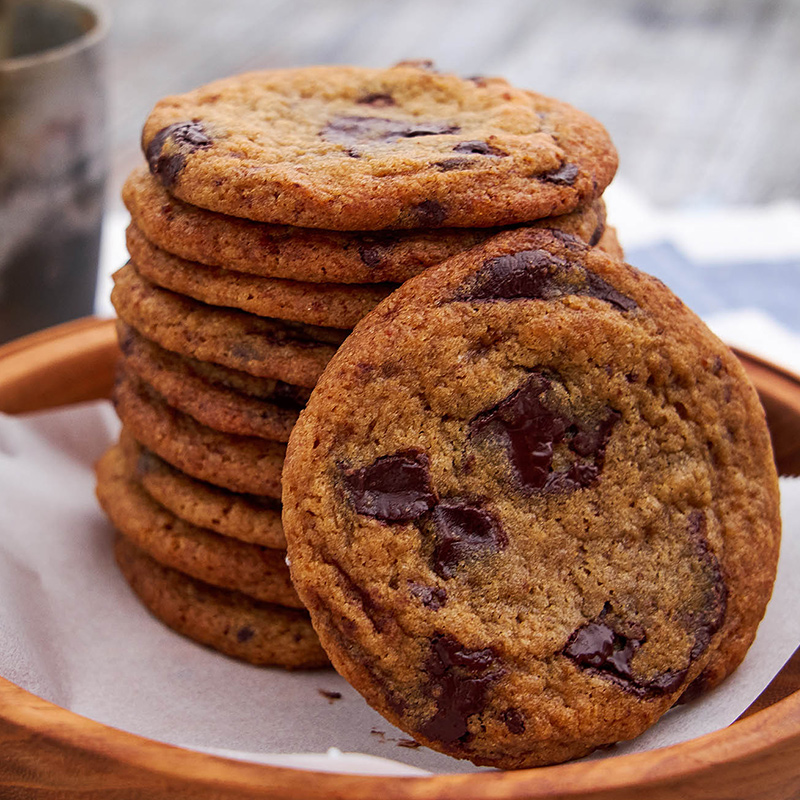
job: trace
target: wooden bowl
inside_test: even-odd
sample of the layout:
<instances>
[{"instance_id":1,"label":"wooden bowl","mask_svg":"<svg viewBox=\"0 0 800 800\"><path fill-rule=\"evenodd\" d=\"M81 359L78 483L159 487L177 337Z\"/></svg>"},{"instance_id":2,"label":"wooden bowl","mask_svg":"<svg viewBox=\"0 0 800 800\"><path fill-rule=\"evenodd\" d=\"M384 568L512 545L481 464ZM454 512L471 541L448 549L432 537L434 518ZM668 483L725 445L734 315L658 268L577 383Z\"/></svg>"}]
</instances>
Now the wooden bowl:
<instances>
[{"instance_id":1,"label":"wooden bowl","mask_svg":"<svg viewBox=\"0 0 800 800\"><path fill-rule=\"evenodd\" d=\"M517 771L396 778L320 773L239 762L167 745L96 723L48 702L0 677L0 796L19 798L91 797L116 798L272 798L276 800L422 800L518 800L534 798L569 800L656 800L746 798L750 800L784 800L800 797L800 650L753 705L734 725L700 738L660 750L596 761ZM111 386L116 347L113 322L88 319L46 330L0 348L0 410L14 413L107 396ZM764 361L740 354L762 397L775 443L776 457L781 474L800 474L800 380Z\"/></svg>"}]
</instances>

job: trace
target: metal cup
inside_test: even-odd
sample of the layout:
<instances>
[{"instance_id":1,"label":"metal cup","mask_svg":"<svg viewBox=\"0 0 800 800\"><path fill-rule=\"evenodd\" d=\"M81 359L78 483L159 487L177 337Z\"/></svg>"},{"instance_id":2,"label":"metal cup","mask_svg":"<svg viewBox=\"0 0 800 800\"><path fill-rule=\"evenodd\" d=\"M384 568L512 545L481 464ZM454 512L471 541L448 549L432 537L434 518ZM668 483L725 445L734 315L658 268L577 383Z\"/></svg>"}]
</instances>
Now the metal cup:
<instances>
[{"instance_id":1,"label":"metal cup","mask_svg":"<svg viewBox=\"0 0 800 800\"><path fill-rule=\"evenodd\" d=\"M102 47L108 24L101 7L85 0L0 0L0 343L47 326L92 313L96 286L106 167L105 88Z\"/></svg>"}]
</instances>

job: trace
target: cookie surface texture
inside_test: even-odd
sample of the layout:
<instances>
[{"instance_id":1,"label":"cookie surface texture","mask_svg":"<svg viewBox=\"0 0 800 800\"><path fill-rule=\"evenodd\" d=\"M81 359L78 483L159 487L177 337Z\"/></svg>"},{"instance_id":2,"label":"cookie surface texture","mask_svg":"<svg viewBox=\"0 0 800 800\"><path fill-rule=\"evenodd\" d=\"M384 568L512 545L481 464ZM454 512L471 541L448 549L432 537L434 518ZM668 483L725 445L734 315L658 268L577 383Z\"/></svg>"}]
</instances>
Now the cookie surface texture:
<instances>
[{"instance_id":1,"label":"cookie surface texture","mask_svg":"<svg viewBox=\"0 0 800 800\"><path fill-rule=\"evenodd\" d=\"M283 517L293 581L335 666L380 713L425 745L479 764L513 768L553 763L584 755L605 744L634 737L658 719L699 676L713 684L730 672L745 655L772 590L780 536L777 481L763 410L738 360L662 283L573 239L540 231L508 234L409 281L361 322L331 362L291 435L283 477Z\"/></svg>"},{"instance_id":2,"label":"cookie surface texture","mask_svg":"<svg viewBox=\"0 0 800 800\"><path fill-rule=\"evenodd\" d=\"M185 94L161 99L145 122L142 143L151 171L173 195L196 206L259 221L333 230L359 230L507 225L569 212L599 196L616 171L616 153L605 129L588 115L558 101L515 88L502 79L463 79L411 64L387 69L320 67L252 73L216 82Z\"/></svg>"}]
</instances>

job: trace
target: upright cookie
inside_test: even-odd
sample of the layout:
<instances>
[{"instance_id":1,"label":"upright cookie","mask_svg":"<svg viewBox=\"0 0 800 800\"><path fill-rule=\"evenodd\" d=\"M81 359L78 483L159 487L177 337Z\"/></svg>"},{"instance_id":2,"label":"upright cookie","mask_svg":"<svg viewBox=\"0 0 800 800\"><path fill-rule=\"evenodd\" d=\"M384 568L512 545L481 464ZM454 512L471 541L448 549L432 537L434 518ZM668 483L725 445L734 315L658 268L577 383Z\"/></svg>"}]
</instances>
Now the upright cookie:
<instances>
[{"instance_id":1,"label":"upright cookie","mask_svg":"<svg viewBox=\"0 0 800 800\"><path fill-rule=\"evenodd\" d=\"M158 562L216 586L235 590L260 600L294 608L303 608L292 586L283 551L245 543L184 522L154 501L135 480L135 470L131 469L120 447L111 447L96 466L98 499L116 529Z\"/></svg>"},{"instance_id":2,"label":"upright cookie","mask_svg":"<svg viewBox=\"0 0 800 800\"><path fill-rule=\"evenodd\" d=\"M156 246L190 261L261 276L310 282L357 283L403 282L430 267L485 241L503 230L496 228L428 229L404 231L342 232L259 223L216 213L187 204L172 196L145 169L133 171L123 187L123 198L137 228ZM535 221L532 225L558 228L595 246L603 233L605 222L605 206L601 197L587 207L568 214Z\"/></svg>"},{"instance_id":3,"label":"upright cookie","mask_svg":"<svg viewBox=\"0 0 800 800\"><path fill-rule=\"evenodd\" d=\"M740 363L662 283L567 237L539 231L507 234L410 280L362 321L332 360L291 435L283 477L284 522L293 582L334 665L378 711L425 745L477 763L509 768L559 762L640 733L668 709L697 677L718 681L741 661L763 614L775 575L780 531L777 480L763 411Z\"/></svg>"},{"instance_id":4,"label":"upright cookie","mask_svg":"<svg viewBox=\"0 0 800 800\"><path fill-rule=\"evenodd\" d=\"M345 339L346 332L333 329L271 320L238 311L212 307L154 285L139 275L131 263L115 273L111 300L120 318L146 338L173 352L202 361L209 361L234 370L311 388L340 343Z\"/></svg>"},{"instance_id":5,"label":"upright cookie","mask_svg":"<svg viewBox=\"0 0 800 800\"><path fill-rule=\"evenodd\" d=\"M211 586L158 563L120 535L115 546L116 560L126 580L144 605L159 619L177 632L235 658L260 666L282 666L288 668L315 668L327 666L329 662L312 628L307 614L301 611L261 602L241 594Z\"/></svg>"},{"instance_id":6,"label":"upright cookie","mask_svg":"<svg viewBox=\"0 0 800 800\"><path fill-rule=\"evenodd\" d=\"M176 196L196 206L264 222L334 230L369 230L389 228L479 227L513 224L569 212L598 198L617 170L616 152L603 126L587 115L559 101L514 88L502 79L463 79L434 72L425 65L402 64L390 69L316 67L251 73L215 82L188 93L160 100L144 124L142 144L152 173Z\"/></svg>"},{"instance_id":7,"label":"upright cookie","mask_svg":"<svg viewBox=\"0 0 800 800\"><path fill-rule=\"evenodd\" d=\"M196 478L233 491L275 497L280 497L280 484L285 448L285 444L260 438L221 433L199 423L189 416L174 409L136 377L122 371L117 380L112 395L117 414L134 438L178 469Z\"/></svg>"}]
</instances>

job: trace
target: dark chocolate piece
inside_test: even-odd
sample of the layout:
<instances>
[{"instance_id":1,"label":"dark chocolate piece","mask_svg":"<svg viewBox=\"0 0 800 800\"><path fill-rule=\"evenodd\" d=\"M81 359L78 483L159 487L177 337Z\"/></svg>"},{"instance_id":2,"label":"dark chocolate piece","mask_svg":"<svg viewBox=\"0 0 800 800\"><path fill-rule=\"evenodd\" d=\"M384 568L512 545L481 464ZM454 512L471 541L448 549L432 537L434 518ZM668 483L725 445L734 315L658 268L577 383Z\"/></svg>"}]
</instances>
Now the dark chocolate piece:
<instances>
[{"instance_id":1,"label":"dark chocolate piece","mask_svg":"<svg viewBox=\"0 0 800 800\"><path fill-rule=\"evenodd\" d=\"M467 154L482 155L494 157L506 157L508 154L496 148L484 141L475 140L471 141L462 142L453 147L453 151L458 153Z\"/></svg>"},{"instance_id":2,"label":"dark chocolate piece","mask_svg":"<svg viewBox=\"0 0 800 800\"><path fill-rule=\"evenodd\" d=\"M447 598L447 593L445 589L439 587L423 585L409 580L409 590L412 595L420 600L424 606L433 610L438 610L446 604Z\"/></svg>"},{"instance_id":3,"label":"dark chocolate piece","mask_svg":"<svg viewBox=\"0 0 800 800\"><path fill-rule=\"evenodd\" d=\"M146 150L146 156L151 173L159 179L161 183L167 187L172 186L185 166L187 156L198 150L209 148L212 144L212 140L207 134L202 124L197 121L189 121L170 125L158 131L149 144ZM172 144L171 152L163 154L162 150L169 139Z\"/></svg>"},{"instance_id":4,"label":"dark chocolate piece","mask_svg":"<svg viewBox=\"0 0 800 800\"><path fill-rule=\"evenodd\" d=\"M413 211L418 223L420 227L435 227L440 225L447 218L447 210L440 202L433 200L426 200L414 207Z\"/></svg>"},{"instance_id":5,"label":"dark chocolate piece","mask_svg":"<svg viewBox=\"0 0 800 800\"><path fill-rule=\"evenodd\" d=\"M568 185L570 186L574 184L579 174L579 169L576 164L568 163L564 163L558 168L537 176L533 176L540 180L558 185Z\"/></svg>"},{"instance_id":6,"label":"dark chocolate piece","mask_svg":"<svg viewBox=\"0 0 800 800\"><path fill-rule=\"evenodd\" d=\"M254 628L247 626L243 626L237 631L236 638L239 643L244 643L252 639L255 634Z\"/></svg>"},{"instance_id":7,"label":"dark chocolate piece","mask_svg":"<svg viewBox=\"0 0 800 800\"><path fill-rule=\"evenodd\" d=\"M496 667L495 653L490 648L479 650L470 650L450 636L438 634L431 641L431 652L426 666L429 674L431 683L438 691L436 698L437 709L434 715L420 727L421 736L448 744L465 739L468 734L468 718L485 710L487 693L493 684L505 674L504 669Z\"/></svg>"},{"instance_id":8,"label":"dark chocolate piece","mask_svg":"<svg viewBox=\"0 0 800 800\"><path fill-rule=\"evenodd\" d=\"M625 689L639 695L670 693L678 689L686 676L688 668L662 673L649 680L640 680L635 677L631 668L631 658L646 640L646 636L627 636L614 629L605 619L610 609L608 602L598 618L580 627L571 635L562 653L581 667L599 676L609 678Z\"/></svg>"},{"instance_id":9,"label":"dark chocolate piece","mask_svg":"<svg viewBox=\"0 0 800 800\"><path fill-rule=\"evenodd\" d=\"M421 451L409 450L379 458L369 466L343 472L343 478L351 503L357 512L391 522L417 519L429 510L436 502L436 496L430 481L428 456Z\"/></svg>"},{"instance_id":10,"label":"dark chocolate piece","mask_svg":"<svg viewBox=\"0 0 800 800\"><path fill-rule=\"evenodd\" d=\"M340 116L333 119L326 125L321 134L328 141L347 145L370 142L395 142L402 139L458 133L459 127L440 122L420 122L386 119L388 118L361 116Z\"/></svg>"},{"instance_id":11,"label":"dark chocolate piece","mask_svg":"<svg viewBox=\"0 0 800 800\"><path fill-rule=\"evenodd\" d=\"M606 417L594 428L586 428L578 421L550 408L547 403L546 394L552 382L541 373L533 373L526 383L494 407L476 416L471 423L472 435L480 435L487 430L499 435L505 442L513 470L523 488L536 491L561 492L573 491L590 486L598 479L604 463L606 447L614 427L621 417L619 413L610 409ZM562 470L553 470L552 464L556 446L563 442L578 457L592 459L588 462L576 461Z\"/></svg>"},{"instance_id":12,"label":"dark chocolate piece","mask_svg":"<svg viewBox=\"0 0 800 800\"><path fill-rule=\"evenodd\" d=\"M434 509L432 514L436 543L433 554L433 572L446 579L452 578L461 563L485 552L496 552L506 546L508 542L505 532L491 513L480 504L455 498L449 498L440 502Z\"/></svg>"},{"instance_id":13,"label":"dark chocolate piece","mask_svg":"<svg viewBox=\"0 0 800 800\"><path fill-rule=\"evenodd\" d=\"M456 291L453 297L454 301L509 300L521 299L540 300L550 300L567 295L580 295L594 297L610 304L623 311L630 311L637 307L635 301L619 292L599 276L574 262L570 263L544 250L527 250L491 259L484 263L476 274Z\"/></svg>"},{"instance_id":14,"label":"dark chocolate piece","mask_svg":"<svg viewBox=\"0 0 800 800\"><path fill-rule=\"evenodd\" d=\"M322 689L318 689L319 694L323 697L327 699L330 704L332 704L336 701L342 698L342 694L337 691L333 691Z\"/></svg>"},{"instance_id":15,"label":"dark chocolate piece","mask_svg":"<svg viewBox=\"0 0 800 800\"><path fill-rule=\"evenodd\" d=\"M524 717L518 709L512 707L503 712L501 716L502 719L509 731L513 734L522 734L525 730L525 724Z\"/></svg>"}]
</instances>

